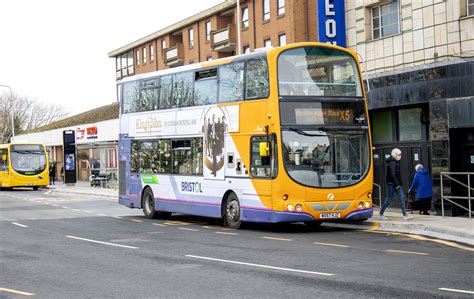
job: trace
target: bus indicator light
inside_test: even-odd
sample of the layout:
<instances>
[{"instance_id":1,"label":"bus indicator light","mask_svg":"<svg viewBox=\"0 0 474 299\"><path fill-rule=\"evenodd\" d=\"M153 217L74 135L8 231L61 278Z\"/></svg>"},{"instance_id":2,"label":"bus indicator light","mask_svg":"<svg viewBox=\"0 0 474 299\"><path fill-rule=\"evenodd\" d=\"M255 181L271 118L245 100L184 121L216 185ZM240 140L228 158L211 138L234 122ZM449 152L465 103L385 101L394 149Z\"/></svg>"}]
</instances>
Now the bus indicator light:
<instances>
[{"instance_id":1,"label":"bus indicator light","mask_svg":"<svg viewBox=\"0 0 474 299\"><path fill-rule=\"evenodd\" d=\"M296 207L295 206L297 212L302 212L302 208L301 204L297 204Z\"/></svg>"}]
</instances>

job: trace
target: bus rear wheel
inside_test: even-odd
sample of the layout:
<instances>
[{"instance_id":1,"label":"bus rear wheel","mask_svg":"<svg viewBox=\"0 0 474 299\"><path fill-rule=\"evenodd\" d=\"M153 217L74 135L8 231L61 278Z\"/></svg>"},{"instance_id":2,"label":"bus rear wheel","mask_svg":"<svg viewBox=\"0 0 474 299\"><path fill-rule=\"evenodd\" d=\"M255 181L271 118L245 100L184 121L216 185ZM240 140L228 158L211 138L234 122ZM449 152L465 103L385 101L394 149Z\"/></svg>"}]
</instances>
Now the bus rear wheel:
<instances>
[{"instance_id":1,"label":"bus rear wheel","mask_svg":"<svg viewBox=\"0 0 474 299\"><path fill-rule=\"evenodd\" d=\"M36 186L34 186L33 189L35 191L37 191L39 188Z\"/></svg>"},{"instance_id":2,"label":"bus rear wheel","mask_svg":"<svg viewBox=\"0 0 474 299\"><path fill-rule=\"evenodd\" d=\"M241 225L240 212L240 204L238 198L235 194L236 193L230 193L227 198L225 202L223 219L224 221L224 226L234 229L238 229Z\"/></svg>"},{"instance_id":3,"label":"bus rear wheel","mask_svg":"<svg viewBox=\"0 0 474 299\"><path fill-rule=\"evenodd\" d=\"M142 206L144 214L147 218L152 219L165 219L170 217L172 213L168 212L162 212L158 211L155 209L155 205L154 196L152 191L150 188L146 188L144 192L143 193L141 201L142 201Z\"/></svg>"}]
</instances>

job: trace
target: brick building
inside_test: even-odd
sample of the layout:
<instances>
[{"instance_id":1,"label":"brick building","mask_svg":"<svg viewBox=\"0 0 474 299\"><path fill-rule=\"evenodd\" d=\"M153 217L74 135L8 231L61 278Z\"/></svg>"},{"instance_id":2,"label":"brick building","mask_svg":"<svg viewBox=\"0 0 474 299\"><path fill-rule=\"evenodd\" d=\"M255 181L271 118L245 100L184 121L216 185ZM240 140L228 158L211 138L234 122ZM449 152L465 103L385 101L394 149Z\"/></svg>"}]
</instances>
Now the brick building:
<instances>
[{"instance_id":1,"label":"brick building","mask_svg":"<svg viewBox=\"0 0 474 299\"><path fill-rule=\"evenodd\" d=\"M221 58L265 47L305 41L330 41L358 51L366 79L374 145L375 181L384 187L384 176L385 158L392 148L399 147L404 153L402 164L405 189L412 178L415 164L424 163L432 172L436 200L440 198L440 185L439 176L441 171L474 171L474 58L474 0L251 0L240 1L240 11L236 0L229 0L168 27L162 29L109 53L109 57L116 58L116 80L129 76L181 65ZM239 51L237 34L240 27L241 42ZM447 184L446 192L459 192ZM457 214L464 213L454 207L452 213Z\"/></svg>"}]
</instances>

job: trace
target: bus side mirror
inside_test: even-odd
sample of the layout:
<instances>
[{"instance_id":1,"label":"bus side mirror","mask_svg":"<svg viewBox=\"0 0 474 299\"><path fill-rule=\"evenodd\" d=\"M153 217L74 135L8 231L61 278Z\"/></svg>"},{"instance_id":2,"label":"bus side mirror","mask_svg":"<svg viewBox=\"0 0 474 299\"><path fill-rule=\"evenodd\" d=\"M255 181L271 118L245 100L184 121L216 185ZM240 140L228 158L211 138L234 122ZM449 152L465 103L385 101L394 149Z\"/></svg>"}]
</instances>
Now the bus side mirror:
<instances>
[{"instance_id":1,"label":"bus side mirror","mask_svg":"<svg viewBox=\"0 0 474 299\"><path fill-rule=\"evenodd\" d=\"M270 156L269 143L270 142L261 142L259 143L260 155L262 157L266 157Z\"/></svg>"},{"instance_id":2,"label":"bus side mirror","mask_svg":"<svg viewBox=\"0 0 474 299\"><path fill-rule=\"evenodd\" d=\"M7 156L6 155L2 155L2 160L5 161L7 160Z\"/></svg>"}]
</instances>

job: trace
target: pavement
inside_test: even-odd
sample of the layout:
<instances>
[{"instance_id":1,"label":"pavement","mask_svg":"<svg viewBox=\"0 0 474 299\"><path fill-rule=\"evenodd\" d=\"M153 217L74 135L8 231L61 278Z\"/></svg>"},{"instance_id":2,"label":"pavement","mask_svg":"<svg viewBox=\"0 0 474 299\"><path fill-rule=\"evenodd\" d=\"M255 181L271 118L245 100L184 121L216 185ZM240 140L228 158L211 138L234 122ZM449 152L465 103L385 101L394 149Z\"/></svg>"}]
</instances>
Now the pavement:
<instances>
[{"instance_id":1,"label":"pavement","mask_svg":"<svg viewBox=\"0 0 474 299\"><path fill-rule=\"evenodd\" d=\"M439 239L462 243L474 246L474 218L472 219L461 217L441 216L435 215L435 212L431 212L431 215L419 215L417 210L412 212L413 220L404 220L400 210L393 208L387 209L384 215L387 219L381 220L378 217L378 209L375 208L373 217L364 222L352 223L325 223L324 225L343 227L354 229L361 229L373 231L390 232L403 233L431 237ZM79 182L73 185L66 185L60 182L48 187L52 192L57 193L78 194L83 195L87 194L97 196L112 198L118 198L118 191L117 187L108 188L96 187L91 187L88 182Z\"/></svg>"}]
</instances>

